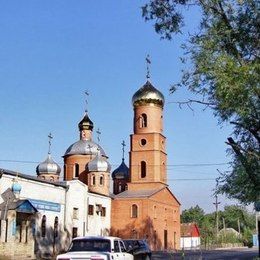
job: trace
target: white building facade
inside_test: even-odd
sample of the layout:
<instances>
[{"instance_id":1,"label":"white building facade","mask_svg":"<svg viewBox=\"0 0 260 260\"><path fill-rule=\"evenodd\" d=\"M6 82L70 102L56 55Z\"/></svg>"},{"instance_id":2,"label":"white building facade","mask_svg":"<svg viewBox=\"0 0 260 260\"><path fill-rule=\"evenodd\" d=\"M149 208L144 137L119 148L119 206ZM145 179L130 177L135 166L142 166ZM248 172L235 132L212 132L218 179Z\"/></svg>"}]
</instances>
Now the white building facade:
<instances>
[{"instance_id":1,"label":"white building facade","mask_svg":"<svg viewBox=\"0 0 260 260\"><path fill-rule=\"evenodd\" d=\"M76 236L93 235L108 235L110 228L110 219L111 197L92 193L88 191L88 186L78 180L74 180L63 182L55 182L43 180L35 177L6 170L0 169L1 174L0 185L0 191L1 195L0 200L1 219L0 226L0 255L11 257L14 259L22 259L21 255L26 258L50 257L67 249L72 238Z\"/></svg>"}]
</instances>

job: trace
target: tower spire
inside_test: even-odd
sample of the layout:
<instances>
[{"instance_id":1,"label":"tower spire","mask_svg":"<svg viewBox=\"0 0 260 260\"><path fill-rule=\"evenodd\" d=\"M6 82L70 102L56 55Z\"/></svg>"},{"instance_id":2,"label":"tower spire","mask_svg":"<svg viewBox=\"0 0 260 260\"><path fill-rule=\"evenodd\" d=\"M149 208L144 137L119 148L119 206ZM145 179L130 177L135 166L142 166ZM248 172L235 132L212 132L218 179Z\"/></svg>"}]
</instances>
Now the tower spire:
<instances>
[{"instance_id":1,"label":"tower spire","mask_svg":"<svg viewBox=\"0 0 260 260\"><path fill-rule=\"evenodd\" d=\"M146 77L148 81L150 78L150 66L151 62L149 54L147 55L145 61L146 59L146 68L147 70Z\"/></svg>"},{"instance_id":2,"label":"tower spire","mask_svg":"<svg viewBox=\"0 0 260 260\"><path fill-rule=\"evenodd\" d=\"M125 149L124 149L126 145L124 139L121 144L122 146L122 159L124 162L124 157Z\"/></svg>"},{"instance_id":3,"label":"tower spire","mask_svg":"<svg viewBox=\"0 0 260 260\"><path fill-rule=\"evenodd\" d=\"M53 138L52 133L51 135L51 131L48 136L49 140L48 142L49 144L48 150L48 154L51 154L51 141Z\"/></svg>"}]
</instances>

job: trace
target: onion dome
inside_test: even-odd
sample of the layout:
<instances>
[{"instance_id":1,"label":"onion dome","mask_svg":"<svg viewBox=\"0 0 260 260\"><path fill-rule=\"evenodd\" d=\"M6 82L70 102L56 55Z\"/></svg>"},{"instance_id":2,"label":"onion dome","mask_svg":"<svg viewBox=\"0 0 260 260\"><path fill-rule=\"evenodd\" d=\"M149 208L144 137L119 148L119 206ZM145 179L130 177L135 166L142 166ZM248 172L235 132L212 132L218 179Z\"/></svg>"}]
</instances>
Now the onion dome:
<instances>
[{"instance_id":1,"label":"onion dome","mask_svg":"<svg viewBox=\"0 0 260 260\"><path fill-rule=\"evenodd\" d=\"M66 151L64 155L64 157L70 155L97 155L98 153L99 150L101 154L101 155L105 157L107 157L104 151L99 145L94 142L90 140L79 140L71 145Z\"/></svg>"},{"instance_id":2,"label":"onion dome","mask_svg":"<svg viewBox=\"0 0 260 260\"><path fill-rule=\"evenodd\" d=\"M78 126L80 131L81 130L90 130L92 131L94 126L93 123L88 116L86 112L83 118L79 123Z\"/></svg>"},{"instance_id":3,"label":"onion dome","mask_svg":"<svg viewBox=\"0 0 260 260\"><path fill-rule=\"evenodd\" d=\"M48 153L48 156L46 160L38 165L36 168L37 175L44 174L50 174L59 175L61 171L61 169L59 165L53 160L50 153Z\"/></svg>"},{"instance_id":4,"label":"onion dome","mask_svg":"<svg viewBox=\"0 0 260 260\"><path fill-rule=\"evenodd\" d=\"M12 190L14 194L20 194L22 187L18 182L17 180L14 180L14 183L12 185Z\"/></svg>"},{"instance_id":5,"label":"onion dome","mask_svg":"<svg viewBox=\"0 0 260 260\"><path fill-rule=\"evenodd\" d=\"M90 172L110 172L111 168L110 164L109 163L106 159L106 158L102 156L100 152L98 150L98 153L96 157L86 165L86 170Z\"/></svg>"},{"instance_id":6,"label":"onion dome","mask_svg":"<svg viewBox=\"0 0 260 260\"><path fill-rule=\"evenodd\" d=\"M125 163L124 164L124 159L122 159L122 162L119 167L115 169L112 173L112 178L115 179L123 179L128 180L129 176L129 169Z\"/></svg>"},{"instance_id":7,"label":"onion dome","mask_svg":"<svg viewBox=\"0 0 260 260\"><path fill-rule=\"evenodd\" d=\"M164 106L165 99L164 98L163 94L153 86L149 80L147 80L147 82L134 94L132 98L132 102L133 106L143 105L144 104L153 103L162 107Z\"/></svg>"}]
</instances>

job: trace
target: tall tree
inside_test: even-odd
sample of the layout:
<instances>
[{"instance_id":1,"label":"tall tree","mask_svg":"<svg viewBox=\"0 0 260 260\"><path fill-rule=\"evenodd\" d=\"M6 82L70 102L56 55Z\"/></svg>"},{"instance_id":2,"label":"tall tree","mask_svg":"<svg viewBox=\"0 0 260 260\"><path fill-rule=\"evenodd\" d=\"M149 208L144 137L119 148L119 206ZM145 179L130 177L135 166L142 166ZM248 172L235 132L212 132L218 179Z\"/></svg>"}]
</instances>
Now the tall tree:
<instances>
[{"instance_id":1,"label":"tall tree","mask_svg":"<svg viewBox=\"0 0 260 260\"><path fill-rule=\"evenodd\" d=\"M194 207L192 207L183 211L181 215L181 222L184 223L189 223L194 222L198 224L200 226L203 220L205 214L202 208L201 208L197 205Z\"/></svg>"},{"instance_id":2,"label":"tall tree","mask_svg":"<svg viewBox=\"0 0 260 260\"><path fill-rule=\"evenodd\" d=\"M226 142L233 159L232 164L232 173L223 173L221 177L221 184L217 192L224 193L229 197L237 199L246 204L260 200L260 82L260 65L259 61L260 47L260 2L253 0L150 0L142 9L142 14L146 21L154 21L155 30L163 39L172 40L174 35L180 33L185 21L182 11L187 7L199 6L201 13L201 19L199 31L191 35L184 47L186 56L182 59L185 67L181 81L170 88L172 93L179 87L187 87L191 92L202 95L200 100L188 100L184 102L179 102L180 105L189 105L194 102L202 104L212 109L220 122L229 122L233 127L233 132Z\"/></svg>"}]
</instances>

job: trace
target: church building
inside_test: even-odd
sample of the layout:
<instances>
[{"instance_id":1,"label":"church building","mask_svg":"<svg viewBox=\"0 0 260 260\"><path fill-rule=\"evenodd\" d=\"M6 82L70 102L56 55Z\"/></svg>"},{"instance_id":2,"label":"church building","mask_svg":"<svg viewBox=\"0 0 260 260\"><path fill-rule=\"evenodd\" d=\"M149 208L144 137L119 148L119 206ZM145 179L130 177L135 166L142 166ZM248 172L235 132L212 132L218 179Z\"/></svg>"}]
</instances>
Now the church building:
<instances>
[{"instance_id":1,"label":"church building","mask_svg":"<svg viewBox=\"0 0 260 260\"><path fill-rule=\"evenodd\" d=\"M130 137L129 168L125 161L124 150L125 142L122 143L123 149L122 163L110 175L111 167L108 161L108 157L99 143L94 141L92 136L94 125L86 110L82 120L78 123L79 135L79 140L69 146L62 157L64 161L62 178L60 166L52 158L50 149L52 136L49 135L49 149L47 159L37 165L35 176L18 173L5 169L0 169L0 252L4 252L5 257L27 256L28 258L39 257L50 257L67 249L72 238L77 236L94 235L104 236L112 235L124 238L131 238L146 239L152 250L172 250L179 249L180 241L180 203L171 191L167 183L167 165L166 138L163 134L163 111L165 100L163 94L152 85L148 73L146 83L132 96L133 114L133 132ZM110 190L110 182L114 184Z\"/></svg>"},{"instance_id":2,"label":"church building","mask_svg":"<svg viewBox=\"0 0 260 260\"><path fill-rule=\"evenodd\" d=\"M123 159L122 163L112 174L114 182L114 191L115 195L112 201L111 224L111 234L124 238L137 238L146 239L153 250L179 249L180 239L180 203L168 187L167 180L167 169L166 139L163 133L163 109L165 100L163 94L153 86L148 77L146 83L133 95L132 102L134 112L133 129L133 133L130 137L129 170L126 166Z\"/></svg>"}]
</instances>

